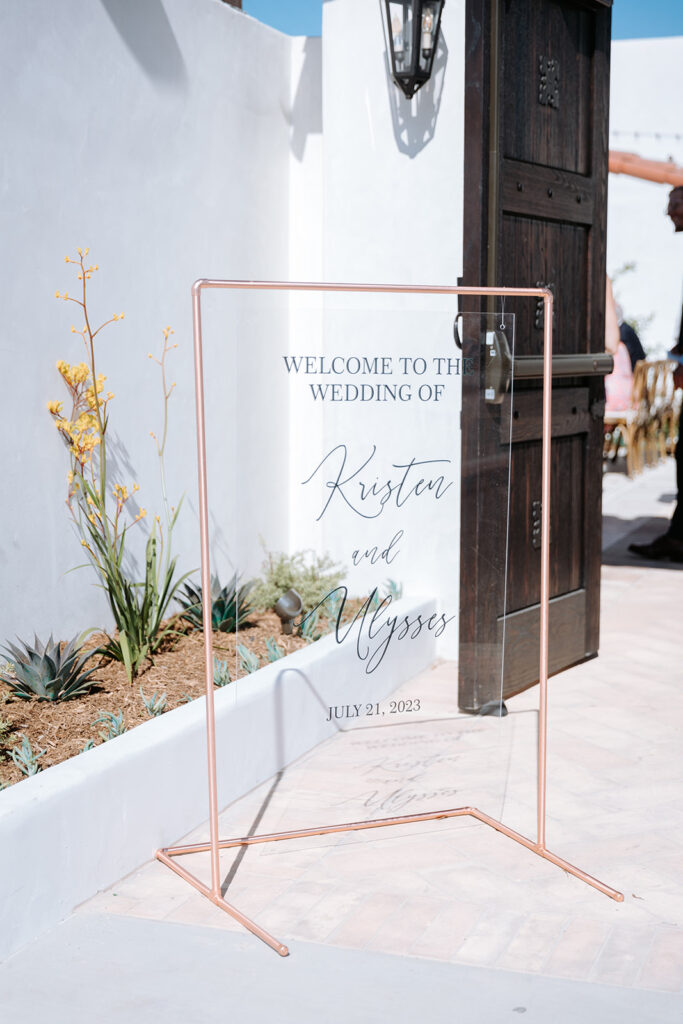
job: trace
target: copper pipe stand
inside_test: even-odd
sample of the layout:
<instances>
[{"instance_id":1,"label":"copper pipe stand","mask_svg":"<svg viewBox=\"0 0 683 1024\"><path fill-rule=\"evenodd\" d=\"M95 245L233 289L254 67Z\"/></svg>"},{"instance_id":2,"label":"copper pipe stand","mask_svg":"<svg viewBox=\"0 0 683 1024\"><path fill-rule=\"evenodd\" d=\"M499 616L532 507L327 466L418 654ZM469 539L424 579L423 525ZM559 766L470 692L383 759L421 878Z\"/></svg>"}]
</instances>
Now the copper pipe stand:
<instances>
[{"instance_id":1,"label":"copper pipe stand","mask_svg":"<svg viewBox=\"0 0 683 1024\"><path fill-rule=\"evenodd\" d=\"M347 832L351 832L426 821L468 816L487 825L517 842L616 901L623 902L623 894L590 875L533 841L476 808L466 806L438 811L370 820L223 840L219 840L218 847L222 850L252 845ZM219 893L215 893L195 876L174 862L174 858L201 852L210 852L213 846L209 842L168 847L157 851L155 857L192 885L208 899L231 916L282 956L290 954L288 948L226 901Z\"/></svg>"},{"instance_id":2,"label":"copper pipe stand","mask_svg":"<svg viewBox=\"0 0 683 1024\"><path fill-rule=\"evenodd\" d=\"M225 840L219 839L211 606L209 601L203 601L204 657L206 696L206 723L210 842L165 848L156 851L156 857L208 899L284 957L290 952L285 946L225 900L221 888L219 856L220 850L256 844L456 817L469 816L503 834L617 901L623 901L623 895L547 850L545 842L546 810L548 656L550 581L550 514L553 324L553 294L549 288L531 288L332 283L321 282L248 281L200 279L192 287L198 482L202 590L205 595L211 591L202 329L201 296L204 290L312 292L485 297L523 297L541 300L543 304L543 391L541 557L539 673L539 722L537 760L537 840L531 840L475 808L468 806L440 811ZM207 885L176 862L175 858L197 852L210 852L212 885Z\"/></svg>"}]
</instances>

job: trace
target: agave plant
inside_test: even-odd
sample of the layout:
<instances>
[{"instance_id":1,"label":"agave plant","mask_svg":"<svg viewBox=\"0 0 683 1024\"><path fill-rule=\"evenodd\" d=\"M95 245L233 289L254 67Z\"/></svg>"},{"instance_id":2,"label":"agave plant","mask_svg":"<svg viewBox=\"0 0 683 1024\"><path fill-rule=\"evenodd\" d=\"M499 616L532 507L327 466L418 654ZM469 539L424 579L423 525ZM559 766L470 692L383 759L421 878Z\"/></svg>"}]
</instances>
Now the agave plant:
<instances>
[{"instance_id":1,"label":"agave plant","mask_svg":"<svg viewBox=\"0 0 683 1024\"><path fill-rule=\"evenodd\" d=\"M97 666L84 671L84 667L97 651L82 652L81 637L74 638L62 646L51 636L45 645L35 635L33 646L20 640L23 650L8 642L5 648L13 662L0 673L0 679L8 685L14 696L28 700L35 696L39 701L51 701L68 700L85 694L92 686L90 679Z\"/></svg>"},{"instance_id":2,"label":"agave plant","mask_svg":"<svg viewBox=\"0 0 683 1024\"><path fill-rule=\"evenodd\" d=\"M101 730L99 734L101 738L104 742L122 735L127 731L124 721L123 713L119 707L117 714L110 711L101 711L98 716L92 723L94 725L101 724L106 727L106 731Z\"/></svg>"},{"instance_id":3,"label":"agave plant","mask_svg":"<svg viewBox=\"0 0 683 1024\"><path fill-rule=\"evenodd\" d=\"M323 635L323 631L319 624L320 615L318 609L316 609L304 617L298 624L298 635L308 642L314 642L320 639Z\"/></svg>"},{"instance_id":4,"label":"agave plant","mask_svg":"<svg viewBox=\"0 0 683 1024\"><path fill-rule=\"evenodd\" d=\"M152 697L146 697L140 686L140 692L144 707L147 713L150 718L157 717L164 713L167 709L167 697L165 693L159 694L155 691Z\"/></svg>"},{"instance_id":5,"label":"agave plant","mask_svg":"<svg viewBox=\"0 0 683 1024\"><path fill-rule=\"evenodd\" d=\"M211 611L212 629L227 633L234 632L246 620L253 609L249 596L255 583L249 582L240 586L238 577L236 573L227 585L221 586L218 576L212 576L211 591ZM202 587L185 582L182 594L176 598L182 606L181 618L194 629L201 629L203 624L203 600Z\"/></svg>"},{"instance_id":6,"label":"agave plant","mask_svg":"<svg viewBox=\"0 0 683 1024\"><path fill-rule=\"evenodd\" d=\"M260 665L260 659L258 655L242 644L237 644L236 650L239 657L240 666L245 673L249 674L259 669Z\"/></svg>"},{"instance_id":7,"label":"agave plant","mask_svg":"<svg viewBox=\"0 0 683 1024\"><path fill-rule=\"evenodd\" d=\"M266 638L266 648L269 662L273 662L282 658L285 654L284 648L277 643L274 637Z\"/></svg>"},{"instance_id":8,"label":"agave plant","mask_svg":"<svg viewBox=\"0 0 683 1024\"><path fill-rule=\"evenodd\" d=\"M213 681L215 686L222 687L231 683L232 681L227 660L223 661L219 660L214 654L213 663Z\"/></svg>"},{"instance_id":9,"label":"agave plant","mask_svg":"<svg viewBox=\"0 0 683 1024\"><path fill-rule=\"evenodd\" d=\"M41 771L41 767L38 763L39 759L45 755L46 749L34 753L30 742L26 736L22 734L22 742L21 746L15 746L10 752L11 757L17 767L25 776L29 777L34 775Z\"/></svg>"}]
</instances>

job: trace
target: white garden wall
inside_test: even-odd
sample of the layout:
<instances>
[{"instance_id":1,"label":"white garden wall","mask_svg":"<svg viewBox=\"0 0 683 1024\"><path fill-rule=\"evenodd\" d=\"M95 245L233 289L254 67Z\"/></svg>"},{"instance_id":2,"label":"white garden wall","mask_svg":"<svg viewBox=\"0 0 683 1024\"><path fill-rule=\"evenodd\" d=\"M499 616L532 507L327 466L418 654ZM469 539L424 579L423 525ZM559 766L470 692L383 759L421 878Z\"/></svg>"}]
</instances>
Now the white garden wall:
<instances>
[{"instance_id":1,"label":"white garden wall","mask_svg":"<svg viewBox=\"0 0 683 1024\"><path fill-rule=\"evenodd\" d=\"M3 504L0 519L0 563L4 593L0 606L0 639L52 631L62 637L108 621L104 599L87 571L65 575L82 557L64 508L67 457L45 408L48 398L62 397L56 360L80 361L79 339L69 333L78 309L54 298L55 289L76 291L63 255L87 244L101 269L91 282L92 310L99 319L124 309L125 321L111 326L100 338L100 367L116 397L110 408L120 479L141 484L140 503L150 511L159 509L158 472L150 431L160 429L161 401L157 370L146 354L160 349L162 326L172 325L179 348L172 358L171 380L177 380L168 445L168 475L171 500L187 495L177 534L177 549L185 569L198 565L190 287L196 276L287 277L289 272L290 39L216 0L156 0L142 4L106 0L30 0L0 6L0 94L3 152L0 198L4 265L0 283L0 351L4 369ZM212 479L212 511L217 534L215 550L224 567L231 555L220 542L221 521L235 500L234 476L223 472ZM272 481L284 486L286 433L271 430ZM218 361L206 388L209 405L224 407L229 386ZM284 412L273 402L261 412L263 426ZM208 324L207 341L217 347L221 336ZM242 453L247 462L258 456L255 447ZM286 544L286 522L274 535ZM274 344L272 334L257 343Z\"/></svg>"},{"instance_id":2,"label":"white garden wall","mask_svg":"<svg viewBox=\"0 0 683 1024\"><path fill-rule=\"evenodd\" d=\"M49 632L64 637L92 625L110 625L107 606L89 571L67 574L82 558L63 503L68 459L45 408L48 399L64 397L55 362L81 360L80 340L69 332L79 310L54 298L55 290L76 289L63 255L87 244L101 269L89 286L95 319L123 310L127 316L100 337L99 366L116 397L110 408L114 479L141 484L140 506L160 511L159 474L149 430L159 430L162 409L158 373L146 354L160 349L162 326L172 324L179 347L171 356L170 379L178 381L171 405L167 461L170 500L186 496L174 543L183 570L198 566L190 286L196 276L455 282L461 269L463 1L448 4L434 78L409 105L390 82L379 6L353 0L326 2L323 39L291 39L216 0L156 0L146 3L28 0L0 8L0 91L5 147L0 205L6 261L0 287L3 314L0 345L6 369L3 481L7 496L0 522L0 560L4 584L0 615L0 639ZM248 505L251 537L264 536L270 547L302 546L296 493L278 507L269 497L286 492L291 480L289 453L309 426L276 380L281 353L325 329L308 317L303 335L295 303L277 305L255 333L224 294L205 297L212 551L221 572L258 570L260 546L244 540L238 524ZM232 374L230 350L236 336L250 340L251 388ZM413 432L409 416L392 426L398 446ZM428 592L442 582L420 570L419 591ZM445 570L450 581L457 580L457 542ZM130 549L139 558L145 536L139 527ZM237 446L233 423L241 423Z\"/></svg>"}]
</instances>

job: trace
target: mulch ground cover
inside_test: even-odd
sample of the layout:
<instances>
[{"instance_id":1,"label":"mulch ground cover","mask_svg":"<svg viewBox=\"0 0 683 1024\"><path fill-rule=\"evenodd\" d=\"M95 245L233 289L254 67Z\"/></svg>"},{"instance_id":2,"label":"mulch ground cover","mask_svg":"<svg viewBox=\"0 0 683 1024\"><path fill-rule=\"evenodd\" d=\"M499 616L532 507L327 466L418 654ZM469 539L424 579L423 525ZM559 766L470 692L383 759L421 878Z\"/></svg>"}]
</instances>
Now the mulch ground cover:
<instances>
[{"instance_id":1,"label":"mulch ground cover","mask_svg":"<svg viewBox=\"0 0 683 1024\"><path fill-rule=\"evenodd\" d=\"M105 741L99 736L105 725L93 722L101 712L122 713L127 731L150 719L140 692L141 687L146 698L165 695L167 712L205 693L203 636L201 632L191 632L174 639L161 651L131 685L128 680L122 663L102 661L92 679L92 690L84 696L61 702L25 700L12 696L8 688L0 682L0 723L8 723L9 730L0 728L0 785L14 784L25 777L11 759L9 751L27 737L34 752L45 751L39 761L41 770L81 753L89 740L98 745ZM269 663L266 639L274 638L286 655L308 644L301 636L281 634L281 621L273 611L252 613L249 622L241 625L238 634L215 632L213 637L215 657L227 662L233 680L246 674L239 666L236 649L238 642L257 654L262 666ZM104 638L93 636L86 646L98 646Z\"/></svg>"}]
</instances>

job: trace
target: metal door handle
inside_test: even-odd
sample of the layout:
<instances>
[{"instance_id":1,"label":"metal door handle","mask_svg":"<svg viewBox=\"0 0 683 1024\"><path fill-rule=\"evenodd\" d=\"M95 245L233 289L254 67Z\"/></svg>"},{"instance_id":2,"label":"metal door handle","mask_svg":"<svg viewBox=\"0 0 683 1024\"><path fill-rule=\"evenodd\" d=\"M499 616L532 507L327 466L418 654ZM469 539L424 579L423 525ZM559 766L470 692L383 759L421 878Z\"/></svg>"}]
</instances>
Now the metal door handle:
<instances>
[{"instance_id":1,"label":"metal door handle","mask_svg":"<svg viewBox=\"0 0 683 1024\"><path fill-rule=\"evenodd\" d=\"M600 352L596 353L564 354L552 355L552 378L588 376L602 376L612 373L614 366L614 359L609 353ZM520 356L514 358L513 369L515 379L534 379L543 377L543 356Z\"/></svg>"}]
</instances>

